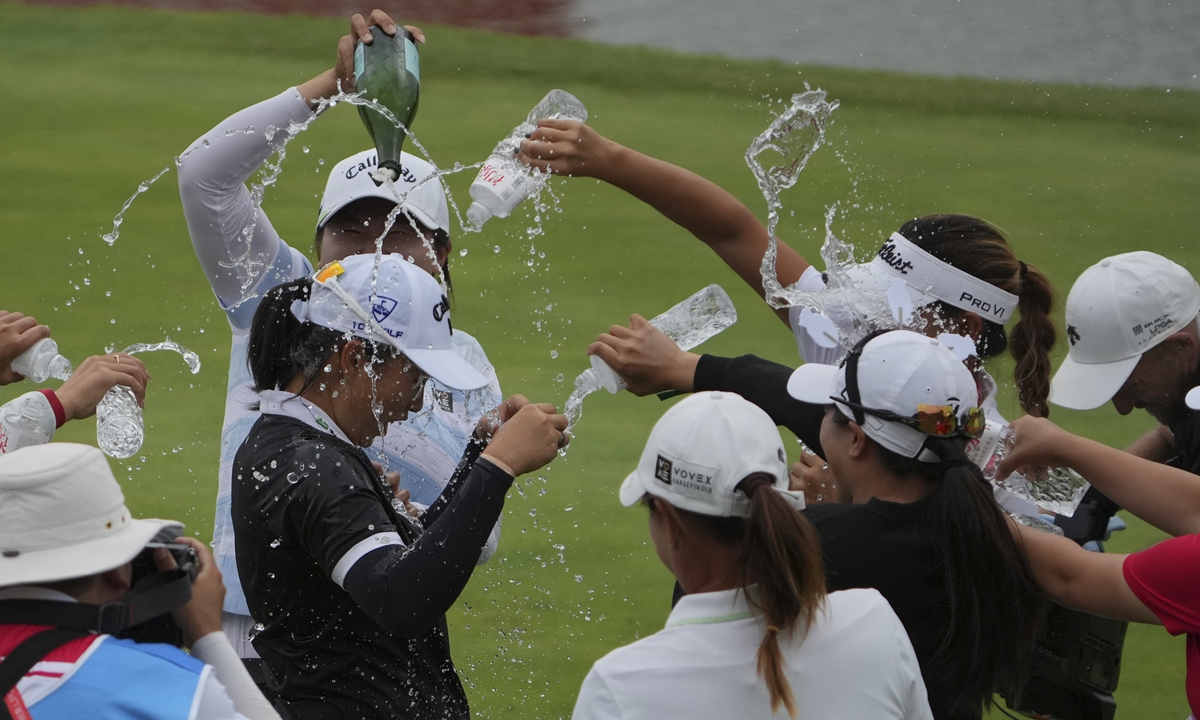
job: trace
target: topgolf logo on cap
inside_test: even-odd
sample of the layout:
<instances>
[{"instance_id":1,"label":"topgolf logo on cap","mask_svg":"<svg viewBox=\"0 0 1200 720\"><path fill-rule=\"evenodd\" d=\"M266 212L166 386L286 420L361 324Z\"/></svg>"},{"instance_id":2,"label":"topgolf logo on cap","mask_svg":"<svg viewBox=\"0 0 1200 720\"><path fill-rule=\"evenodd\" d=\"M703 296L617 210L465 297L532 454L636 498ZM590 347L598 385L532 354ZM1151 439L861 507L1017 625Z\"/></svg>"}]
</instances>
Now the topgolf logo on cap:
<instances>
[{"instance_id":1,"label":"topgolf logo on cap","mask_svg":"<svg viewBox=\"0 0 1200 720\"><path fill-rule=\"evenodd\" d=\"M391 298L382 296L378 296L377 301L372 304L372 315L376 321L382 323L394 310L397 306L397 301Z\"/></svg>"}]
</instances>

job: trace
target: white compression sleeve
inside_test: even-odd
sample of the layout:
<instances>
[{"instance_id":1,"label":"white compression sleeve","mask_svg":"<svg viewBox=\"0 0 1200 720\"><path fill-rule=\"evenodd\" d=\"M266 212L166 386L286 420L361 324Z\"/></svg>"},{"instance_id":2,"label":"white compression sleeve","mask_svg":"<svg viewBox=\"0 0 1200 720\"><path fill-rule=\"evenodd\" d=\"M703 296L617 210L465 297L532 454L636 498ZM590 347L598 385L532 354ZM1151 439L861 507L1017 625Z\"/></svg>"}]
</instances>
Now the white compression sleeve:
<instances>
[{"instance_id":1,"label":"white compression sleeve","mask_svg":"<svg viewBox=\"0 0 1200 720\"><path fill-rule=\"evenodd\" d=\"M281 720L278 714L262 694L247 671L223 632L219 631L208 634L191 645L191 655L214 667L217 678L227 691L238 713L251 720Z\"/></svg>"}]
</instances>

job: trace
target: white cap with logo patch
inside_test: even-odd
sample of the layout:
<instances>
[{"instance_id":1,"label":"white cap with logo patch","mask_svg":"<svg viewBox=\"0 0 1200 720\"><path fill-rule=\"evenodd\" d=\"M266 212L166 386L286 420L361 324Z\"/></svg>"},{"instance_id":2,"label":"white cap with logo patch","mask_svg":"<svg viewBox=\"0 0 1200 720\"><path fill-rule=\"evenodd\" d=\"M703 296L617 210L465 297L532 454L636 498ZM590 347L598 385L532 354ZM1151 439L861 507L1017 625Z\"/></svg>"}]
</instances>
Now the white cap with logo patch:
<instances>
[{"instance_id":1,"label":"white cap with logo patch","mask_svg":"<svg viewBox=\"0 0 1200 720\"><path fill-rule=\"evenodd\" d=\"M450 232L450 224L447 203L440 179L431 163L406 153L402 153L400 178L395 181L395 192L385 184L379 184L371 177L378 164L376 149L371 149L351 156L337 163L330 172L321 202L317 228L323 227L333 215L350 203L363 198L379 198L395 203L397 195L404 197L400 208L428 228Z\"/></svg>"},{"instance_id":2,"label":"white cap with logo patch","mask_svg":"<svg viewBox=\"0 0 1200 720\"><path fill-rule=\"evenodd\" d=\"M797 510L805 507L804 494L789 490L786 456L776 425L764 411L738 395L721 392L703 392L690 396L669 409L653 427L636 470L629 474L621 486L619 496L623 506L633 506L646 494L661 498L680 509L716 517L749 517L751 499L736 487L750 474L764 473L774 478L774 486Z\"/></svg>"},{"instance_id":3,"label":"white cap with logo patch","mask_svg":"<svg viewBox=\"0 0 1200 720\"><path fill-rule=\"evenodd\" d=\"M1145 250L1108 257L1087 269L1073 285L1066 303L1066 317L1069 354L1053 377L1049 401L1061 406L1081 410L1097 408L1110 400L1127 380L1143 354L1171 335L1183 329L1200 314L1200 286L1186 269L1162 256Z\"/></svg>"},{"instance_id":4,"label":"white cap with logo patch","mask_svg":"<svg viewBox=\"0 0 1200 720\"><path fill-rule=\"evenodd\" d=\"M428 375L447 387L460 390L473 390L487 385L489 381L453 349L448 300L441 287L432 276L396 254L382 254L376 267L376 255L352 255L326 266L315 274L309 301L293 303L292 310L298 319L391 346L400 351Z\"/></svg>"}]
</instances>

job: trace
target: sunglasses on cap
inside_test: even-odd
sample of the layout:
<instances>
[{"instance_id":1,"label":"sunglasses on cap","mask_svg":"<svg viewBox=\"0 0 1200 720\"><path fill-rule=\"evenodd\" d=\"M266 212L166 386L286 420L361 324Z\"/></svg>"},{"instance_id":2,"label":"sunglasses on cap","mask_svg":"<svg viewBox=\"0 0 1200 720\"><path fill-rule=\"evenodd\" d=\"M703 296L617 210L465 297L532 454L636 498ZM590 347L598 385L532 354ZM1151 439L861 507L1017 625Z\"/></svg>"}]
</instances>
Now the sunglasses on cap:
<instances>
[{"instance_id":1,"label":"sunglasses on cap","mask_svg":"<svg viewBox=\"0 0 1200 720\"><path fill-rule=\"evenodd\" d=\"M965 436L971 438L979 438L984 431L986 420L984 412L979 406L969 407L963 412L959 413L959 406L947 404L941 405L919 404L916 413L909 417L890 411L868 407L862 404L858 380L858 363L866 344L892 329L873 331L857 343L842 361L841 366L845 368L847 398L831 396L831 401L845 406L851 410L857 423L862 425L867 415L909 426L924 434L939 437Z\"/></svg>"}]
</instances>

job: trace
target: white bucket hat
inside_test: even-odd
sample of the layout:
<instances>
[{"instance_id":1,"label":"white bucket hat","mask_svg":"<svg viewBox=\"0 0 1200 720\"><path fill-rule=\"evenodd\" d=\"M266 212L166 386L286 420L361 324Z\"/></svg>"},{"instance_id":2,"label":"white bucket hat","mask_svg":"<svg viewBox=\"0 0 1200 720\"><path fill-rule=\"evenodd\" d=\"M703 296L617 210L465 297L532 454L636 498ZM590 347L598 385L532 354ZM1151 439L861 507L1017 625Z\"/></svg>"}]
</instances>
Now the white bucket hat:
<instances>
[{"instance_id":1,"label":"white bucket hat","mask_svg":"<svg viewBox=\"0 0 1200 720\"><path fill-rule=\"evenodd\" d=\"M317 228L322 228L334 214L350 203L363 198L379 198L395 203L398 194L402 197L401 210L410 214L423 225L430 229L450 232L450 223L446 197L435 169L430 163L405 152L401 154L401 176L394 182L395 192L385 183L380 185L371 176L378 166L377 151L370 149L351 156L337 163L330 172L321 202Z\"/></svg>"},{"instance_id":2,"label":"white bucket hat","mask_svg":"<svg viewBox=\"0 0 1200 720\"><path fill-rule=\"evenodd\" d=\"M1061 406L1081 410L1094 409L1108 402L1122 387L1143 355L1171 335L1183 329L1200 314L1200 286L1186 269L1162 256L1147 251L1138 251L1105 258L1085 271L1074 284L1067 299L1065 312L1070 353L1053 377L1049 401Z\"/></svg>"},{"instance_id":3,"label":"white bucket hat","mask_svg":"<svg viewBox=\"0 0 1200 720\"><path fill-rule=\"evenodd\" d=\"M441 287L432 276L395 253L378 256L368 254L350 256L326 266L315 274L310 299L293 303L292 312L301 320L391 346L400 351L428 375L446 387L459 390L472 390L486 386L489 381L454 350L452 346L449 303Z\"/></svg>"},{"instance_id":4,"label":"white bucket hat","mask_svg":"<svg viewBox=\"0 0 1200 720\"><path fill-rule=\"evenodd\" d=\"M777 428L765 412L738 395L721 392L703 392L690 396L669 409L653 428L636 470L628 475L619 491L620 502L627 507L636 504L646 493L661 498L676 508L717 517L748 517L752 501L736 486L748 475L764 472L774 478L774 486L796 509L805 509L803 493L790 491L785 451Z\"/></svg>"},{"instance_id":5,"label":"white bucket hat","mask_svg":"<svg viewBox=\"0 0 1200 720\"><path fill-rule=\"evenodd\" d=\"M0 456L0 587L61 581L105 572L131 562L162 529L183 527L176 521L134 518L124 504L123 494L103 455L96 447L67 443L54 443L23 448Z\"/></svg>"},{"instance_id":6,"label":"white bucket hat","mask_svg":"<svg viewBox=\"0 0 1200 720\"><path fill-rule=\"evenodd\" d=\"M811 363L803 365L792 374L787 387L790 396L804 402L822 405L834 404L846 417L855 418L854 409L834 399L852 401L864 407L908 418L917 416L924 406L956 408L956 418L979 406L978 388L973 376L952 350L937 340L911 331L893 330L870 338L862 346L857 361L858 401L852 400L847 388L847 362L837 366ZM859 421L865 433L882 446L903 456L936 463L940 458L924 447L929 435L905 424L863 412Z\"/></svg>"}]
</instances>

